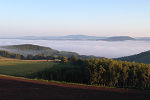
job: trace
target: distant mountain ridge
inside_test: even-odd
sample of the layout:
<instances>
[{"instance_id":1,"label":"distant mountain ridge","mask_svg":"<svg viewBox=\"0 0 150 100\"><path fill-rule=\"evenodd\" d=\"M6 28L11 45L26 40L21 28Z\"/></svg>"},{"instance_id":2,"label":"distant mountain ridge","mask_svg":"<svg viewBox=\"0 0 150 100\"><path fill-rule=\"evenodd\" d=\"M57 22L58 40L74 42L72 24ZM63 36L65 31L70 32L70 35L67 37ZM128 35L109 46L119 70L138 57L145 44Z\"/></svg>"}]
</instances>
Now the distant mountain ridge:
<instances>
[{"instance_id":1,"label":"distant mountain ridge","mask_svg":"<svg viewBox=\"0 0 150 100\"><path fill-rule=\"evenodd\" d=\"M106 37L93 36L83 35L69 35L65 36L39 36L41 37L35 36L30 36L18 37L18 38L22 39L26 39L29 40L27 39L32 40L92 40L101 39L105 39Z\"/></svg>"},{"instance_id":2,"label":"distant mountain ridge","mask_svg":"<svg viewBox=\"0 0 150 100\"><path fill-rule=\"evenodd\" d=\"M24 39L34 39L32 40L36 39L39 40L37 39L51 40L93 40L100 41L98 40L107 41L119 41L132 40L136 40L134 38L127 36L121 36L107 37L92 36L84 35L69 35L67 36L60 36L56 37L58 36L44 37L32 37L34 36L26 37L21 38Z\"/></svg>"},{"instance_id":3,"label":"distant mountain ridge","mask_svg":"<svg viewBox=\"0 0 150 100\"><path fill-rule=\"evenodd\" d=\"M16 39L31 40L86 40L101 41L111 41L109 42L114 41L124 41L128 40L137 41L150 41L150 37L133 37L135 38L128 36L108 36L110 37L106 36L97 36L81 35L68 35L64 36L25 36L19 37L13 36L9 37L11 36L0 36L0 39Z\"/></svg>"},{"instance_id":4,"label":"distant mountain ridge","mask_svg":"<svg viewBox=\"0 0 150 100\"><path fill-rule=\"evenodd\" d=\"M135 40L137 39L127 36L117 36L113 37L110 37L102 40L109 41L122 41L131 40Z\"/></svg>"},{"instance_id":5,"label":"distant mountain ridge","mask_svg":"<svg viewBox=\"0 0 150 100\"><path fill-rule=\"evenodd\" d=\"M141 41L150 41L150 37L137 37L136 40Z\"/></svg>"},{"instance_id":6,"label":"distant mountain ridge","mask_svg":"<svg viewBox=\"0 0 150 100\"><path fill-rule=\"evenodd\" d=\"M94 36L82 35L67 35L69 36L64 36L64 38L69 39L92 39L90 40L95 39L103 39L107 37L102 37Z\"/></svg>"},{"instance_id":7,"label":"distant mountain ridge","mask_svg":"<svg viewBox=\"0 0 150 100\"><path fill-rule=\"evenodd\" d=\"M110 37L100 36L95 36L81 35L68 35L66 36L30 36L18 37L14 37L10 38L9 36L9 38L3 37L5 38L1 37L0 38L1 39L17 39L32 40L86 40L101 41L118 41L133 40L141 40L141 38L135 38L128 36L114 36Z\"/></svg>"}]
</instances>

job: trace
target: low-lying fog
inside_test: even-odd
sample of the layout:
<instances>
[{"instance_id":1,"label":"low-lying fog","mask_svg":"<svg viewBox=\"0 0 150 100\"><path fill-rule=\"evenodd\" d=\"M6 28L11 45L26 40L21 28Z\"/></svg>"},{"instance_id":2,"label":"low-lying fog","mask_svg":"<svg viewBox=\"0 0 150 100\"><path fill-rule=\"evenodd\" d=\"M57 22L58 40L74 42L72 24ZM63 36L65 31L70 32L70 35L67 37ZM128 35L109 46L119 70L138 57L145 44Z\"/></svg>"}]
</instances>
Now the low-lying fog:
<instances>
[{"instance_id":1,"label":"low-lying fog","mask_svg":"<svg viewBox=\"0 0 150 100\"><path fill-rule=\"evenodd\" d=\"M150 50L150 40L149 42L143 41L123 41L115 42L97 41L73 41L65 40L61 41L57 40L29 40L11 39L0 39L0 44L1 46L6 45L10 45L27 44L34 44L49 47L53 49L67 51L76 52L83 55L92 55L104 57L110 58L114 58L118 57L127 56L139 53L145 51Z\"/></svg>"}]
</instances>

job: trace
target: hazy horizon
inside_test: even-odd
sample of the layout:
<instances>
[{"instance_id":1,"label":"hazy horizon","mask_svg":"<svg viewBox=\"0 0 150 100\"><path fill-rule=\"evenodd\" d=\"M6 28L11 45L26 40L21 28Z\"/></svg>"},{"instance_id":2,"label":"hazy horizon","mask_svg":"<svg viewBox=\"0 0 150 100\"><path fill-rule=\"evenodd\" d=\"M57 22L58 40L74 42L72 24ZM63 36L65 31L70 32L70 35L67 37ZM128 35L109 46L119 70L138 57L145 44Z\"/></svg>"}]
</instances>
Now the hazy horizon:
<instances>
[{"instance_id":1,"label":"hazy horizon","mask_svg":"<svg viewBox=\"0 0 150 100\"><path fill-rule=\"evenodd\" d=\"M85 55L92 55L102 57L111 58L115 58L119 57L128 56L140 53L146 51L150 50L150 42L144 41L119 41L115 42L101 41L79 41L81 40L76 41L72 41L66 40L62 41L56 40L30 40L12 39L0 39L0 46L11 45L27 44L31 44L43 46L50 47L50 48L62 51L66 51L80 53L78 54Z\"/></svg>"},{"instance_id":2,"label":"hazy horizon","mask_svg":"<svg viewBox=\"0 0 150 100\"><path fill-rule=\"evenodd\" d=\"M73 35L78 34L96 36L123 36L121 35L136 37L141 37L139 36L145 37L150 36L150 28L149 30L150 22L150 12L149 14L150 8L150 0L54 0L17 0L4 0L0 2L0 13L1 11L0 18L0 35L6 35L11 36L15 35L22 36L27 36L32 35L39 36L43 35L44 36L52 36Z\"/></svg>"},{"instance_id":3,"label":"hazy horizon","mask_svg":"<svg viewBox=\"0 0 150 100\"><path fill-rule=\"evenodd\" d=\"M49 35L39 35L41 34L37 35L33 34L25 35L27 34L22 35L16 34L0 34L0 37L7 37L5 38L10 37L24 37L28 36L26 37L30 36L28 37L33 36L38 37L42 37L51 36L49 37L53 36L51 37L55 36L53 37L57 36L55 37L59 36L57 37L62 36L75 36L79 35L84 36L89 36L102 37L116 37L123 36L127 36L135 38L142 37L150 37L150 36L137 36L123 35L108 35L110 36L102 35L93 35L79 34L70 34L62 35L64 34L60 35L54 35L56 34L52 35L51 34Z\"/></svg>"}]
</instances>

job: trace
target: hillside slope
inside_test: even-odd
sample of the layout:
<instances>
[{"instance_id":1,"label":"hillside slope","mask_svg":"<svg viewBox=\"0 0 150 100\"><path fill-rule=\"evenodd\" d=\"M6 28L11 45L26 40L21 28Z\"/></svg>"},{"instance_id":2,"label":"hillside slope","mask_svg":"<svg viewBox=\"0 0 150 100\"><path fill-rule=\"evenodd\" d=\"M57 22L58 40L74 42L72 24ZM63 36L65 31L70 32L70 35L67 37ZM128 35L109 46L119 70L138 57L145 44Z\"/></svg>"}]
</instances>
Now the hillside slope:
<instances>
[{"instance_id":1,"label":"hillside slope","mask_svg":"<svg viewBox=\"0 0 150 100\"><path fill-rule=\"evenodd\" d=\"M3 50L14 53L20 54L25 56L29 55L33 55L34 56L35 55L42 54L46 56L65 56L69 57L73 55L78 56L78 54L73 52L59 51L52 49L48 47L41 46L30 44L25 44L21 45L13 45L5 46L1 46L0 49Z\"/></svg>"},{"instance_id":2,"label":"hillside slope","mask_svg":"<svg viewBox=\"0 0 150 100\"><path fill-rule=\"evenodd\" d=\"M117 60L128 61L132 62L135 61L133 62L143 63L150 64L150 51L145 51L147 52L143 52L139 54L128 56L115 59Z\"/></svg>"}]
</instances>

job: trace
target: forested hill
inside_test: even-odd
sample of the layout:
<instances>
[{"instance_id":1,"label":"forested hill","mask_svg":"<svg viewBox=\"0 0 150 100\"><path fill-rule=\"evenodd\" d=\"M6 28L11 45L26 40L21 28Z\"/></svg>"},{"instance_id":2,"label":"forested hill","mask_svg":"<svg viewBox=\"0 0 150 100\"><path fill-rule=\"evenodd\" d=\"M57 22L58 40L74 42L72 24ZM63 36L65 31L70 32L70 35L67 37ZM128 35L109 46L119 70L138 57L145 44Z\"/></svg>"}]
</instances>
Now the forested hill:
<instances>
[{"instance_id":1,"label":"forested hill","mask_svg":"<svg viewBox=\"0 0 150 100\"><path fill-rule=\"evenodd\" d=\"M103 39L101 40L108 41L121 41L132 40L136 40L134 38L127 36L116 36L114 37L109 37L105 39Z\"/></svg>"},{"instance_id":2,"label":"forested hill","mask_svg":"<svg viewBox=\"0 0 150 100\"><path fill-rule=\"evenodd\" d=\"M150 51L145 51L147 52L142 52L142 53L130 56L118 58L116 60L128 61L132 62L135 61L133 62L143 63L150 64Z\"/></svg>"},{"instance_id":3,"label":"forested hill","mask_svg":"<svg viewBox=\"0 0 150 100\"><path fill-rule=\"evenodd\" d=\"M64 56L69 57L73 55L76 56L78 56L78 54L73 52L60 51L52 49L51 48L37 45L29 44L25 44L21 45L15 45L5 46L1 46L0 49L3 50L13 53L20 54L25 56L29 55L33 55L33 56L41 54L47 56Z\"/></svg>"}]
</instances>

